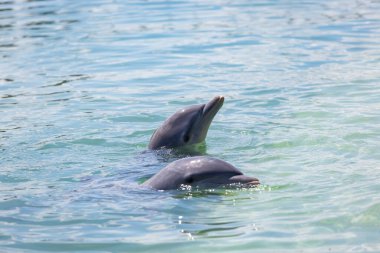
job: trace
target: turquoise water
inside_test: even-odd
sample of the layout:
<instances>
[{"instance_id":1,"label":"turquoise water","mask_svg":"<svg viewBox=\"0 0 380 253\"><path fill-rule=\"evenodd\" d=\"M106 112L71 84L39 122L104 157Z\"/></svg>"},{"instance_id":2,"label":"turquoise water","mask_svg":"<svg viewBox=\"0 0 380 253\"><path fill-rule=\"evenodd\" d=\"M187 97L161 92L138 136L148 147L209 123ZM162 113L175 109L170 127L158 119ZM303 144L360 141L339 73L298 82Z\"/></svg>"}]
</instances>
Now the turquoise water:
<instances>
[{"instance_id":1,"label":"turquoise water","mask_svg":"<svg viewBox=\"0 0 380 253\"><path fill-rule=\"evenodd\" d=\"M285 1L226 1L119 1L115 0L75 1L26 1L0 0L0 252L320 252L380 252L380 1ZM207 137L207 154L226 160L247 174L260 178L262 186L255 189L158 192L139 188L139 184L177 157L160 157L146 151L150 136L165 118L184 106L206 102L216 95L225 95L225 104L215 118Z\"/></svg>"}]
</instances>

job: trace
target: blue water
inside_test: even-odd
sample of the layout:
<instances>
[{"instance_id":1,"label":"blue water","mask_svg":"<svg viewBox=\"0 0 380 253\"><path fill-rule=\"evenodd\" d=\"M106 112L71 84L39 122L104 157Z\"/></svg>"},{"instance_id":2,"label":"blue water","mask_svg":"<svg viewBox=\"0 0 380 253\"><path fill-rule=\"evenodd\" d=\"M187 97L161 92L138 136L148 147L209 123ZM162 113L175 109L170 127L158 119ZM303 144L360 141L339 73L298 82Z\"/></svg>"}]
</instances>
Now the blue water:
<instances>
[{"instance_id":1,"label":"blue water","mask_svg":"<svg viewBox=\"0 0 380 253\"><path fill-rule=\"evenodd\" d=\"M106 0L82 1L26 1L0 0L0 252L316 252L380 252L380 1L357 1L332 0L272 1L225 0L211 1L128 1ZM146 151L150 136L166 117L185 106L209 101L215 95L225 95L225 103L210 128L206 143L206 154L226 160L247 174L259 178L263 184L258 188L233 190L219 189L164 192L142 189L138 185L177 157L160 157Z\"/></svg>"}]
</instances>

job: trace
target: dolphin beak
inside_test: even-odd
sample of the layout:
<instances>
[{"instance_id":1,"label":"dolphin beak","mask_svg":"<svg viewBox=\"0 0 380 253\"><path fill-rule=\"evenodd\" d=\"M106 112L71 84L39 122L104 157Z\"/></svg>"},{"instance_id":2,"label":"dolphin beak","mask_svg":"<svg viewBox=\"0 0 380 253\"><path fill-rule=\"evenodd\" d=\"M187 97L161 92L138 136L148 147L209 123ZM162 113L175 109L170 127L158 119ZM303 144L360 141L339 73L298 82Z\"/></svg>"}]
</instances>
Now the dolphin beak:
<instances>
[{"instance_id":1,"label":"dolphin beak","mask_svg":"<svg viewBox=\"0 0 380 253\"><path fill-rule=\"evenodd\" d=\"M257 186L261 184L260 183L258 179L254 178L253 180L247 183L247 185L253 186Z\"/></svg>"},{"instance_id":2,"label":"dolphin beak","mask_svg":"<svg viewBox=\"0 0 380 253\"><path fill-rule=\"evenodd\" d=\"M209 128L212 121L214 117L222 106L224 102L224 97L222 96L218 96L214 98L209 102L201 107L200 111L201 115L198 125L201 130L199 133L199 139L203 141L206 137Z\"/></svg>"},{"instance_id":3,"label":"dolphin beak","mask_svg":"<svg viewBox=\"0 0 380 253\"><path fill-rule=\"evenodd\" d=\"M210 121L211 123L211 121L222 106L224 102L224 97L222 96L218 96L214 98L204 106L202 114L204 119L205 118L211 119Z\"/></svg>"},{"instance_id":4,"label":"dolphin beak","mask_svg":"<svg viewBox=\"0 0 380 253\"><path fill-rule=\"evenodd\" d=\"M234 176L229 179L231 183L239 183L245 185L249 187L252 187L260 185L260 183L258 179L256 178L244 175L236 175L238 176Z\"/></svg>"}]
</instances>

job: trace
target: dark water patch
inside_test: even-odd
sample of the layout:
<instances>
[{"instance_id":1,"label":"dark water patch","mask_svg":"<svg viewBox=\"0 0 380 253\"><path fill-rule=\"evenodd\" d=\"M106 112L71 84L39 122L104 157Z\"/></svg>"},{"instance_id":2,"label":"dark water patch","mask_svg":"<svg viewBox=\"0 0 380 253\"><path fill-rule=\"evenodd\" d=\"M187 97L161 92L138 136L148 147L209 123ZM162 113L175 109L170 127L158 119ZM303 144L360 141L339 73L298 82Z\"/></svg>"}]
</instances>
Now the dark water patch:
<instances>
[{"instance_id":1,"label":"dark water patch","mask_svg":"<svg viewBox=\"0 0 380 253\"><path fill-rule=\"evenodd\" d=\"M41 38L48 39L46 38L51 38L51 36L49 35L37 34L33 34L31 35L24 35L21 37L26 39L30 38L35 39ZM40 43L34 43L32 44L39 45L43 45Z\"/></svg>"},{"instance_id":2,"label":"dark water patch","mask_svg":"<svg viewBox=\"0 0 380 253\"><path fill-rule=\"evenodd\" d=\"M5 79L0 79L6 82L12 82L15 80L11 78L3 78Z\"/></svg>"},{"instance_id":3,"label":"dark water patch","mask_svg":"<svg viewBox=\"0 0 380 253\"><path fill-rule=\"evenodd\" d=\"M8 98L13 98L21 96L25 96L27 94L15 94L17 95L11 94L5 94L4 96L3 94L1 98L7 99Z\"/></svg>"},{"instance_id":4,"label":"dark water patch","mask_svg":"<svg viewBox=\"0 0 380 253\"><path fill-rule=\"evenodd\" d=\"M57 15L57 11L49 10L45 11L41 11L37 13L39 14L37 15L46 16L44 15L53 16Z\"/></svg>"},{"instance_id":5,"label":"dark water patch","mask_svg":"<svg viewBox=\"0 0 380 253\"><path fill-rule=\"evenodd\" d=\"M219 227L210 228L206 229L191 231L193 230L184 230L185 233L189 233L189 231L192 235L193 236L197 236L213 238L235 237L241 236L243 233L236 231L235 232L232 230L237 230L241 227L237 226L233 226L229 227L224 226L224 227L219 226ZM225 232L225 236L224 234Z\"/></svg>"},{"instance_id":6,"label":"dark water patch","mask_svg":"<svg viewBox=\"0 0 380 253\"><path fill-rule=\"evenodd\" d=\"M72 91L70 90L66 90L62 91L57 91L49 93L34 94L37 96L48 96L60 94L72 93Z\"/></svg>"},{"instance_id":7,"label":"dark water patch","mask_svg":"<svg viewBox=\"0 0 380 253\"><path fill-rule=\"evenodd\" d=\"M55 21L45 20L43 21L36 21L30 22L24 25L27 27L29 27L40 26L51 25L55 24Z\"/></svg>"},{"instance_id":8,"label":"dark water patch","mask_svg":"<svg viewBox=\"0 0 380 253\"><path fill-rule=\"evenodd\" d=\"M0 129L0 132L7 132L19 129L23 128L20 126L15 126L17 127L9 128L4 128Z\"/></svg>"},{"instance_id":9,"label":"dark water patch","mask_svg":"<svg viewBox=\"0 0 380 253\"><path fill-rule=\"evenodd\" d=\"M1 24L0 25L0 30L3 29L11 28L14 26L11 24L3 24L5 25Z\"/></svg>"},{"instance_id":10,"label":"dark water patch","mask_svg":"<svg viewBox=\"0 0 380 253\"><path fill-rule=\"evenodd\" d=\"M89 78L89 76L81 74L73 74L68 76L73 78L70 78L64 79L55 83L42 86L41 87L41 88L52 87L63 86L64 84L72 82L81 80L85 80Z\"/></svg>"},{"instance_id":11,"label":"dark water patch","mask_svg":"<svg viewBox=\"0 0 380 253\"><path fill-rule=\"evenodd\" d=\"M370 48L362 47L350 47L352 48L348 48L347 51L352 52L363 52L369 50L370 50Z\"/></svg>"},{"instance_id":12,"label":"dark water patch","mask_svg":"<svg viewBox=\"0 0 380 253\"><path fill-rule=\"evenodd\" d=\"M73 19L64 19L66 20L61 20L58 22L65 24L72 24L80 22L79 20Z\"/></svg>"},{"instance_id":13,"label":"dark water patch","mask_svg":"<svg viewBox=\"0 0 380 253\"><path fill-rule=\"evenodd\" d=\"M47 101L49 102L64 102L69 101L72 99L70 98L62 98L58 99L53 99Z\"/></svg>"},{"instance_id":14,"label":"dark water patch","mask_svg":"<svg viewBox=\"0 0 380 253\"><path fill-rule=\"evenodd\" d=\"M49 87L60 86L71 81L72 80L64 80L60 81L54 84L50 85L42 86L43 87Z\"/></svg>"},{"instance_id":15,"label":"dark water patch","mask_svg":"<svg viewBox=\"0 0 380 253\"><path fill-rule=\"evenodd\" d=\"M26 202L22 200L18 199L15 198L15 199L6 200L2 199L1 198L0 205L1 210L10 210L16 208L21 207L26 205Z\"/></svg>"},{"instance_id":16,"label":"dark water patch","mask_svg":"<svg viewBox=\"0 0 380 253\"><path fill-rule=\"evenodd\" d=\"M0 8L0 12L6 12L13 11L13 8Z\"/></svg>"},{"instance_id":17,"label":"dark water patch","mask_svg":"<svg viewBox=\"0 0 380 253\"><path fill-rule=\"evenodd\" d=\"M7 43L5 44L0 44L0 48L13 48L17 47L17 45L12 43Z\"/></svg>"},{"instance_id":18,"label":"dark water patch","mask_svg":"<svg viewBox=\"0 0 380 253\"><path fill-rule=\"evenodd\" d=\"M15 2L11 1L0 1L0 5L5 5L12 4Z\"/></svg>"},{"instance_id":19,"label":"dark water patch","mask_svg":"<svg viewBox=\"0 0 380 253\"><path fill-rule=\"evenodd\" d=\"M13 236L9 235L0 234L0 242L2 240L6 241L4 240L10 240L13 238L11 237ZM1 250L1 246L0 248Z\"/></svg>"}]
</instances>

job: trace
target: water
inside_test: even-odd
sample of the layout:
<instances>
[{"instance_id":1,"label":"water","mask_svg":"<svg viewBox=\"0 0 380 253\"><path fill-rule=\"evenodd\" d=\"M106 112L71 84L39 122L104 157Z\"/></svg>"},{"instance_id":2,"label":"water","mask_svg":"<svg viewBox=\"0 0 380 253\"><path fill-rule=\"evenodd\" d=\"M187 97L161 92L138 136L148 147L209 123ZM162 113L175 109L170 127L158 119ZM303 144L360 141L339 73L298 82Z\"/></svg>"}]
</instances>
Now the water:
<instances>
[{"instance_id":1,"label":"water","mask_svg":"<svg viewBox=\"0 0 380 253\"><path fill-rule=\"evenodd\" d=\"M77 1L25 1L1 0L0 8L0 252L211 252L380 252L380 1L367 1L269 1L228 0L212 1L121 1L113 0ZM247 174L259 178L263 185L257 189L158 192L139 188L138 184L155 173L174 157L163 159L145 150L152 132L165 118L184 106L206 102L216 95L225 95L226 102L215 118L207 137L207 154L226 160Z\"/></svg>"}]
</instances>

